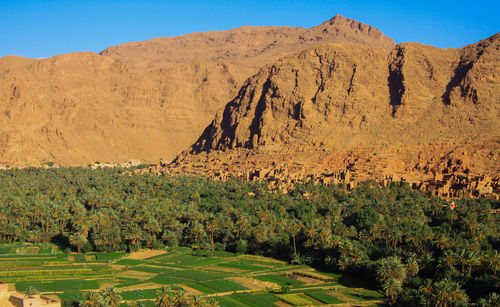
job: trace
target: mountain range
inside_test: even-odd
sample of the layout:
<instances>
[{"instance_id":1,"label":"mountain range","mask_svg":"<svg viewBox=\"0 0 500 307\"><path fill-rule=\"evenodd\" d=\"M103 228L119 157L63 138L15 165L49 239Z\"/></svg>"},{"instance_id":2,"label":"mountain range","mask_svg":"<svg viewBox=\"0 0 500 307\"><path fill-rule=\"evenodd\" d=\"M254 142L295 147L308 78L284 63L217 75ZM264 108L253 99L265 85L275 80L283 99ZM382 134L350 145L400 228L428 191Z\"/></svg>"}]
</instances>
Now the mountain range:
<instances>
[{"instance_id":1,"label":"mountain range","mask_svg":"<svg viewBox=\"0 0 500 307\"><path fill-rule=\"evenodd\" d=\"M342 182L351 187L366 181L388 184L393 181L406 181L418 188L442 197L483 196L498 198L500 177L500 33L464 48L442 49L415 43L396 44L376 28L338 15L314 28L270 27L243 27L226 31L207 32L136 42L110 47L99 53L83 52L67 54L39 60L10 56L0 58L0 164L12 166L38 165L49 162L64 166L103 162L122 162L133 159L148 162L165 161L147 171L159 174L195 173L219 179L235 176L267 180L275 187L285 191L298 181Z\"/></svg>"},{"instance_id":2,"label":"mountain range","mask_svg":"<svg viewBox=\"0 0 500 307\"><path fill-rule=\"evenodd\" d=\"M47 59L37 60L11 56L0 58L0 164L14 166L37 165L46 160L59 165L85 165L90 162L118 162L130 159L152 161L172 159L196 140L217 111L236 95L243 82L259 70L262 65L271 64L283 55L308 47L334 42L376 46L388 50L394 46L393 41L374 28L339 16L311 29L284 27L244 27L228 31L198 33L171 38L159 38L107 48L99 54L83 52L60 55Z\"/></svg>"}]
</instances>

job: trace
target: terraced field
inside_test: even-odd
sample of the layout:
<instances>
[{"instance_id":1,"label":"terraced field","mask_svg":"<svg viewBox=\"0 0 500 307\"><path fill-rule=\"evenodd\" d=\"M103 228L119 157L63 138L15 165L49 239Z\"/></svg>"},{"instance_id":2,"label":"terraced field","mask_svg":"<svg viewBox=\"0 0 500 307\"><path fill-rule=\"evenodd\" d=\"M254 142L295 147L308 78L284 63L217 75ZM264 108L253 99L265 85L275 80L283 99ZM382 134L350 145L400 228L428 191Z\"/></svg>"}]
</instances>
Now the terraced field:
<instances>
[{"instance_id":1,"label":"terraced field","mask_svg":"<svg viewBox=\"0 0 500 307\"><path fill-rule=\"evenodd\" d=\"M190 248L184 247L159 251L145 251L129 254L123 252L109 253L65 254L54 245L18 245L0 246L0 280L9 283L13 283L18 291L23 291L30 285L47 294L55 294L65 301L80 301L84 292L113 287L120 291L124 301L123 306L135 306L138 301L144 302L146 306L154 306L153 300L161 287L168 286L172 289L184 288L188 295L212 296L223 306L295 306L337 304L347 305L375 305L381 303L382 295L376 291L349 287L339 282L339 275L317 271L307 266L292 265L278 260L252 255L244 255L225 252L199 253Z\"/></svg>"}]
</instances>

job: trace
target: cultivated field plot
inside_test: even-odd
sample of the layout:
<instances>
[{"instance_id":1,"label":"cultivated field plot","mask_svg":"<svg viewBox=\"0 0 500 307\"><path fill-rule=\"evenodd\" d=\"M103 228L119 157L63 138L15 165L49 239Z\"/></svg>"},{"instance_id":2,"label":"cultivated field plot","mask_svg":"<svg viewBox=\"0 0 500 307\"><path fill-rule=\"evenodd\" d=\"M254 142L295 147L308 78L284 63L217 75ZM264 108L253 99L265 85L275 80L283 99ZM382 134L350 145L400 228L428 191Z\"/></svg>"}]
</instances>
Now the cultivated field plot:
<instances>
[{"instance_id":1,"label":"cultivated field plot","mask_svg":"<svg viewBox=\"0 0 500 307\"><path fill-rule=\"evenodd\" d=\"M19 292L32 285L43 293L57 295L64 301L79 301L85 292L114 287L119 291L124 301L122 306L134 306L138 300L152 306L158 290L167 285L173 290L181 288L189 295L213 296L221 306L305 306L334 304L370 306L381 303L382 295L375 291L344 286L338 282L339 275L319 272L307 266L292 265L278 260L252 255L244 255L225 252L200 252L184 247L158 251L142 251L138 253L107 253L65 254L54 245L0 245L0 280L14 284Z\"/></svg>"}]
</instances>

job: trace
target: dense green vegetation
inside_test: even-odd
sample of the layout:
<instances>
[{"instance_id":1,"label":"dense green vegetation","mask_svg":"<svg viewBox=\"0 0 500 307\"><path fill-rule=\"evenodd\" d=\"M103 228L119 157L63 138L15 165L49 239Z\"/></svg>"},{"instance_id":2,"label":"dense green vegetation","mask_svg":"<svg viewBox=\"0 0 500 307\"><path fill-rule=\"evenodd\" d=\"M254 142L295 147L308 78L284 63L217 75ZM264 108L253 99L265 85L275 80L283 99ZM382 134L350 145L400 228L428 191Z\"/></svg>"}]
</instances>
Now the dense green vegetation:
<instances>
[{"instance_id":1,"label":"dense green vegetation","mask_svg":"<svg viewBox=\"0 0 500 307\"><path fill-rule=\"evenodd\" d=\"M295 263L301 263L363 279L365 284L374 286L386 295L388 302L407 306L476 304L483 306L498 304L500 257L499 217L490 211L499 204L486 200L457 200L453 210L442 200L413 191L405 185L395 184L386 188L360 187L348 194L339 186L297 185L295 191L285 195L268 191L264 183L233 180L226 182L207 181L201 178L136 175L127 170L115 168L93 170L80 168L9 170L0 172L0 240L4 242L54 242L62 246L70 246L79 252L134 251L142 246L157 248L164 246L191 245L203 250L257 253ZM185 259L189 266L197 259ZM363 295L354 293L360 300Z\"/></svg>"}]
</instances>

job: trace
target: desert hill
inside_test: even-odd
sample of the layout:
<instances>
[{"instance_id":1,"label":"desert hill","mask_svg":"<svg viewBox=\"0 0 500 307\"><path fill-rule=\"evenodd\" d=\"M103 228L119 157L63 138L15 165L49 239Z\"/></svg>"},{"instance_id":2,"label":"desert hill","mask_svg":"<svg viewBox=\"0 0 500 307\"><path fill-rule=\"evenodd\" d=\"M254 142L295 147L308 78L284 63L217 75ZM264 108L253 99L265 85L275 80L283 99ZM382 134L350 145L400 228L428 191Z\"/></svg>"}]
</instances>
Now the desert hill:
<instances>
[{"instance_id":1,"label":"desert hill","mask_svg":"<svg viewBox=\"0 0 500 307\"><path fill-rule=\"evenodd\" d=\"M131 159L150 161L173 158L196 140L216 112L235 96L245 80L258 71L262 65L271 64L284 55L312 46L335 42L356 45L369 45L388 51L394 47L393 41L374 28L338 15L328 21L311 29L285 27L244 27L227 31L198 33L171 38L161 38L111 47L98 54L87 52L67 54L39 60L10 56L0 58L0 165L27 166L51 161L59 165L83 165L94 162L121 162Z\"/></svg>"},{"instance_id":2,"label":"desert hill","mask_svg":"<svg viewBox=\"0 0 500 307\"><path fill-rule=\"evenodd\" d=\"M300 178L318 181L343 181L352 186L362 181L377 180L387 183L393 180L411 181L418 188L435 191L438 196L455 197L468 193L472 195L499 193L500 155L500 33L478 43L458 49L440 49L415 43L400 44L388 55L379 48L331 44L314 47L283 57L274 64L262 69L245 83L236 97L219 113L197 141L173 163L152 171L173 173L188 172L200 173L216 178L224 178L234 175L270 180L283 189Z\"/></svg>"},{"instance_id":3,"label":"desert hill","mask_svg":"<svg viewBox=\"0 0 500 307\"><path fill-rule=\"evenodd\" d=\"M290 27L268 26L253 27L247 26L225 31L216 31L196 33L176 37L158 38L140 42L134 42L107 48L101 54L119 58L135 70L151 70L181 64L187 64L195 62L223 62L227 64L236 66L234 73L238 81L243 81L255 73L265 64L270 64L283 55L313 46L326 43L335 43L355 45L366 45L380 48L389 52L395 45L392 39L383 35L381 31L370 26L337 14L331 19L315 27L307 29Z\"/></svg>"}]
</instances>

